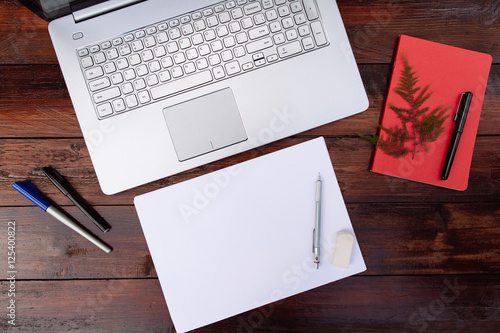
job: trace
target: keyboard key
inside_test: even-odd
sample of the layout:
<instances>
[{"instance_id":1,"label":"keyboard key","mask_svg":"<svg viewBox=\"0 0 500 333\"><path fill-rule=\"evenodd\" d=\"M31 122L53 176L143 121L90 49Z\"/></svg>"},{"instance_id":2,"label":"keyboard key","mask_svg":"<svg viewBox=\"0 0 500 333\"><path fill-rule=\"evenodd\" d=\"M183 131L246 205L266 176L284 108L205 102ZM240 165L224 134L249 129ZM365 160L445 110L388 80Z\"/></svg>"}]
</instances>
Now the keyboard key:
<instances>
[{"instance_id":1,"label":"keyboard key","mask_svg":"<svg viewBox=\"0 0 500 333\"><path fill-rule=\"evenodd\" d=\"M241 8L235 8L231 10L231 14L234 19L239 19L244 16L243 11Z\"/></svg>"},{"instance_id":2,"label":"keyboard key","mask_svg":"<svg viewBox=\"0 0 500 333\"><path fill-rule=\"evenodd\" d=\"M106 88L112 85L108 77L104 77L90 82L89 87L92 92Z\"/></svg>"},{"instance_id":3,"label":"keyboard key","mask_svg":"<svg viewBox=\"0 0 500 333\"><path fill-rule=\"evenodd\" d=\"M250 39L255 39L268 35L270 32L267 26L265 24L264 26L252 29L248 31L248 35Z\"/></svg>"},{"instance_id":4,"label":"keyboard key","mask_svg":"<svg viewBox=\"0 0 500 333\"><path fill-rule=\"evenodd\" d=\"M99 64L105 62L106 60L105 54L102 52L100 52L94 55L94 60L96 64Z\"/></svg>"},{"instance_id":5,"label":"keyboard key","mask_svg":"<svg viewBox=\"0 0 500 333\"><path fill-rule=\"evenodd\" d=\"M158 84L158 79L157 75L153 74L154 75L149 75L146 79L147 84L149 85L147 86L152 86Z\"/></svg>"},{"instance_id":6,"label":"keyboard key","mask_svg":"<svg viewBox=\"0 0 500 333\"><path fill-rule=\"evenodd\" d=\"M298 1L291 3L290 8L291 6L291 11L294 13L298 13L296 12L302 11L303 7L302 9L302 4Z\"/></svg>"},{"instance_id":7,"label":"keyboard key","mask_svg":"<svg viewBox=\"0 0 500 333\"><path fill-rule=\"evenodd\" d=\"M180 37L181 37L181 33L179 28L172 28L174 29L170 29L168 32L170 39L176 39Z\"/></svg>"},{"instance_id":8,"label":"keyboard key","mask_svg":"<svg viewBox=\"0 0 500 333\"><path fill-rule=\"evenodd\" d=\"M299 14L294 16L294 20L297 25L300 25L306 22L307 22L306 18L304 14Z\"/></svg>"},{"instance_id":9,"label":"keyboard key","mask_svg":"<svg viewBox=\"0 0 500 333\"><path fill-rule=\"evenodd\" d=\"M206 29L206 25L204 20L199 20L194 22L194 29L197 31L201 31L205 29Z\"/></svg>"},{"instance_id":10,"label":"keyboard key","mask_svg":"<svg viewBox=\"0 0 500 333\"><path fill-rule=\"evenodd\" d=\"M160 62L156 60L148 64L149 69L152 73L160 70L161 68Z\"/></svg>"},{"instance_id":11,"label":"keyboard key","mask_svg":"<svg viewBox=\"0 0 500 333\"><path fill-rule=\"evenodd\" d=\"M85 75L88 80L91 80L101 76L104 74L103 70L101 66L98 66L85 71Z\"/></svg>"},{"instance_id":12,"label":"keyboard key","mask_svg":"<svg viewBox=\"0 0 500 333\"><path fill-rule=\"evenodd\" d=\"M143 76L148 74L149 73L148 68L146 65L141 65L136 68L136 72L138 76Z\"/></svg>"},{"instance_id":13,"label":"keyboard key","mask_svg":"<svg viewBox=\"0 0 500 333\"><path fill-rule=\"evenodd\" d=\"M116 66L113 62L109 62L109 63L104 64L104 70L106 74L110 74L115 72L116 70Z\"/></svg>"},{"instance_id":14,"label":"keyboard key","mask_svg":"<svg viewBox=\"0 0 500 333\"><path fill-rule=\"evenodd\" d=\"M125 80L131 80L137 77L136 76L134 69L128 69L123 72L123 74L125 78Z\"/></svg>"},{"instance_id":15,"label":"keyboard key","mask_svg":"<svg viewBox=\"0 0 500 333\"><path fill-rule=\"evenodd\" d=\"M128 94L132 92L133 92L133 87L131 83L129 82L124 84L123 83L122 88L123 94Z\"/></svg>"},{"instance_id":16,"label":"keyboard key","mask_svg":"<svg viewBox=\"0 0 500 333\"><path fill-rule=\"evenodd\" d=\"M113 49L109 49L106 51L106 55L109 60L111 60L119 57L119 56L118 52L116 48L111 48Z\"/></svg>"},{"instance_id":17,"label":"keyboard key","mask_svg":"<svg viewBox=\"0 0 500 333\"><path fill-rule=\"evenodd\" d=\"M315 40L317 45L319 46L324 45L327 43L326 37L323 31L323 29L321 23L322 22L316 21L312 23L311 24L311 29Z\"/></svg>"},{"instance_id":18,"label":"keyboard key","mask_svg":"<svg viewBox=\"0 0 500 333\"><path fill-rule=\"evenodd\" d=\"M248 53L252 53L263 50L272 46L273 46L273 43L271 37L268 37L249 43L246 45L247 51Z\"/></svg>"},{"instance_id":19,"label":"keyboard key","mask_svg":"<svg viewBox=\"0 0 500 333\"><path fill-rule=\"evenodd\" d=\"M166 55L166 51L164 46L162 45L159 46L155 48L154 49L154 53L155 57L159 58L165 55Z\"/></svg>"},{"instance_id":20,"label":"keyboard key","mask_svg":"<svg viewBox=\"0 0 500 333\"><path fill-rule=\"evenodd\" d=\"M97 44L84 46L75 51L80 59L80 65L83 72L99 118L108 117L214 81L223 79L270 64L281 61L296 55L317 49L328 44L315 0L225 0L207 7L164 20L130 32L110 38Z\"/></svg>"},{"instance_id":21,"label":"keyboard key","mask_svg":"<svg viewBox=\"0 0 500 333\"><path fill-rule=\"evenodd\" d=\"M96 104L99 103L104 102L117 97L121 95L120 90L118 87L112 87L112 88L96 93L93 96L94 101Z\"/></svg>"},{"instance_id":22,"label":"keyboard key","mask_svg":"<svg viewBox=\"0 0 500 333\"><path fill-rule=\"evenodd\" d=\"M110 103L107 103L97 106L97 110L100 117L105 117L111 115L113 112L113 110Z\"/></svg>"},{"instance_id":23,"label":"keyboard key","mask_svg":"<svg viewBox=\"0 0 500 333\"><path fill-rule=\"evenodd\" d=\"M174 67L173 67L171 71L174 78L178 78L184 75L184 73L182 69L182 67L178 66Z\"/></svg>"},{"instance_id":24,"label":"keyboard key","mask_svg":"<svg viewBox=\"0 0 500 333\"><path fill-rule=\"evenodd\" d=\"M186 77L166 84L154 87L151 90L151 95L154 100L158 99L178 93L186 90L212 81L213 79L210 71L205 71L192 75Z\"/></svg>"},{"instance_id":25,"label":"keyboard key","mask_svg":"<svg viewBox=\"0 0 500 333\"><path fill-rule=\"evenodd\" d=\"M256 14L253 18L256 25L260 25L266 22L266 20L264 14L260 13L258 14Z\"/></svg>"},{"instance_id":26,"label":"keyboard key","mask_svg":"<svg viewBox=\"0 0 500 333\"><path fill-rule=\"evenodd\" d=\"M142 52L141 51L141 56L143 61L146 62L151 60L155 58L154 57L152 50L146 50Z\"/></svg>"},{"instance_id":27,"label":"keyboard key","mask_svg":"<svg viewBox=\"0 0 500 333\"><path fill-rule=\"evenodd\" d=\"M159 78L161 82L163 82L167 81L171 79L170 73L166 70L159 73Z\"/></svg>"},{"instance_id":28,"label":"keyboard key","mask_svg":"<svg viewBox=\"0 0 500 333\"><path fill-rule=\"evenodd\" d=\"M193 45L198 45L204 42L203 37L201 34L196 34L191 37L191 38Z\"/></svg>"},{"instance_id":29,"label":"keyboard key","mask_svg":"<svg viewBox=\"0 0 500 333\"><path fill-rule=\"evenodd\" d=\"M173 66L173 61L171 57L169 56L161 59L161 64L163 68L167 68Z\"/></svg>"},{"instance_id":30,"label":"keyboard key","mask_svg":"<svg viewBox=\"0 0 500 333\"><path fill-rule=\"evenodd\" d=\"M319 18L319 14L318 13L314 2L316 1L314 0L303 0L304 4L305 11L308 18L311 21L316 19Z\"/></svg>"},{"instance_id":31,"label":"keyboard key","mask_svg":"<svg viewBox=\"0 0 500 333\"><path fill-rule=\"evenodd\" d=\"M207 60L205 58L201 58L197 60L196 61L196 65L199 70L201 70L207 68L208 68L208 65L209 67Z\"/></svg>"},{"instance_id":32,"label":"keyboard key","mask_svg":"<svg viewBox=\"0 0 500 333\"><path fill-rule=\"evenodd\" d=\"M89 57L86 57L81 59L81 63L83 68L87 68L91 66L93 66L94 63L91 57L87 56Z\"/></svg>"},{"instance_id":33,"label":"keyboard key","mask_svg":"<svg viewBox=\"0 0 500 333\"><path fill-rule=\"evenodd\" d=\"M126 58L121 58L116 61L116 66L117 64L118 69L122 70L128 67L129 66L128 62Z\"/></svg>"},{"instance_id":34,"label":"keyboard key","mask_svg":"<svg viewBox=\"0 0 500 333\"><path fill-rule=\"evenodd\" d=\"M156 45L156 41L154 37L153 36L149 36L145 38L144 39L144 44L147 48L152 47Z\"/></svg>"},{"instance_id":35,"label":"keyboard key","mask_svg":"<svg viewBox=\"0 0 500 333\"><path fill-rule=\"evenodd\" d=\"M255 13L259 12L262 10L261 5L259 2L254 2L256 3L252 3L245 6L243 8L245 15L251 15Z\"/></svg>"},{"instance_id":36,"label":"keyboard key","mask_svg":"<svg viewBox=\"0 0 500 333\"><path fill-rule=\"evenodd\" d=\"M121 98L120 98L113 101L113 106L115 111L118 112L124 111L126 108L124 100Z\"/></svg>"},{"instance_id":37,"label":"keyboard key","mask_svg":"<svg viewBox=\"0 0 500 333\"><path fill-rule=\"evenodd\" d=\"M116 73L112 75L111 74L111 79L112 83L116 85L117 84L119 84L123 82L124 81L123 76L121 73Z\"/></svg>"},{"instance_id":38,"label":"keyboard key","mask_svg":"<svg viewBox=\"0 0 500 333\"><path fill-rule=\"evenodd\" d=\"M134 107L138 105L138 101L136 96L133 94L126 96L125 100L128 107L130 108Z\"/></svg>"},{"instance_id":39,"label":"keyboard key","mask_svg":"<svg viewBox=\"0 0 500 333\"><path fill-rule=\"evenodd\" d=\"M283 58L288 57L301 52L302 50L299 41L297 41L284 45L278 47L278 53L281 58Z\"/></svg>"},{"instance_id":40,"label":"keyboard key","mask_svg":"<svg viewBox=\"0 0 500 333\"><path fill-rule=\"evenodd\" d=\"M85 48L80 50L79 49L78 53L80 57L82 57L88 55L89 53L88 49Z\"/></svg>"},{"instance_id":41,"label":"keyboard key","mask_svg":"<svg viewBox=\"0 0 500 333\"><path fill-rule=\"evenodd\" d=\"M239 73L241 70L240 65L238 61L232 61L234 62L227 63L225 66L226 70L228 75L233 75Z\"/></svg>"},{"instance_id":42,"label":"keyboard key","mask_svg":"<svg viewBox=\"0 0 500 333\"><path fill-rule=\"evenodd\" d=\"M115 46L119 45L123 43L123 39L119 38L115 38L114 40L113 38L113 45Z\"/></svg>"},{"instance_id":43,"label":"keyboard key","mask_svg":"<svg viewBox=\"0 0 500 333\"><path fill-rule=\"evenodd\" d=\"M136 52L140 51L144 49L144 46L141 40L136 40L131 43L131 47L134 52Z\"/></svg>"},{"instance_id":44,"label":"keyboard key","mask_svg":"<svg viewBox=\"0 0 500 333\"><path fill-rule=\"evenodd\" d=\"M149 95L148 91L142 91L138 93L138 99L141 104L145 104L151 101L150 95Z\"/></svg>"},{"instance_id":45,"label":"keyboard key","mask_svg":"<svg viewBox=\"0 0 500 333\"><path fill-rule=\"evenodd\" d=\"M183 65L184 71L187 75L188 74L195 72L196 70L195 64L193 62L189 62Z\"/></svg>"},{"instance_id":46,"label":"keyboard key","mask_svg":"<svg viewBox=\"0 0 500 333\"><path fill-rule=\"evenodd\" d=\"M119 50L120 55L124 56L129 54L133 51L129 48L131 47L127 44L125 44L120 46L119 46L118 50Z\"/></svg>"},{"instance_id":47,"label":"keyboard key","mask_svg":"<svg viewBox=\"0 0 500 333\"><path fill-rule=\"evenodd\" d=\"M305 50L309 50L313 48L314 48L315 45L312 37L307 37L302 40L302 43Z\"/></svg>"},{"instance_id":48,"label":"keyboard key","mask_svg":"<svg viewBox=\"0 0 500 333\"><path fill-rule=\"evenodd\" d=\"M135 90L140 90L146 88L146 83L144 79L140 78L140 79L134 81L134 86Z\"/></svg>"},{"instance_id":49,"label":"keyboard key","mask_svg":"<svg viewBox=\"0 0 500 333\"><path fill-rule=\"evenodd\" d=\"M224 24L225 23L229 22L231 20L231 16L230 16L229 12L224 12L220 14L219 15L219 19L220 23Z\"/></svg>"},{"instance_id":50,"label":"keyboard key","mask_svg":"<svg viewBox=\"0 0 500 333\"><path fill-rule=\"evenodd\" d=\"M167 44L167 49L168 53L172 54L178 51L179 49L177 42L171 42Z\"/></svg>"},{"instance_id":51,"label":"keyboard key","mask_svg":"<svg viewBox=\"0 0 500 333\"><path fill-rule=\"evenodd\" d=\"M159 44L160 44L164 43L168 41L168 36L165 32L161 32L157 34L157 40Z\"/></svg>"},{"instance_id":52,"label":"keyboard key","mask_svg":"<svg viewBox=\"0 0 500 333\"><path fill-rule=\"evenodd\" d=\"M218 66L213 68L213 71L215 79L221 79L225 77L225 73L223 68L222 66Z\"/></svg>"},{"instance_id":53,"label":"keyboard key","mask_svg":"<svg viewBox=\"0 0 500 333\"><path fill-rule=\"evenodd\" d=\"M184 36L192 34L194 31L193 26L190 24L186 24L181 27L182 33Z\"/></svg>"}]
</instances>

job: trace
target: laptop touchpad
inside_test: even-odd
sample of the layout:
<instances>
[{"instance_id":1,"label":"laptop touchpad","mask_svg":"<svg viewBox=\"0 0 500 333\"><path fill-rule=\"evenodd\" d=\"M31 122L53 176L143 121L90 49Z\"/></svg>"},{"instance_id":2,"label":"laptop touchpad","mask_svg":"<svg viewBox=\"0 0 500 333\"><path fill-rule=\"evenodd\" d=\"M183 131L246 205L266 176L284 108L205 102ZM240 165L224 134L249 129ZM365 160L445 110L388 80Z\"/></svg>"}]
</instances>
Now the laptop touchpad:
<instances>
[{"instance_id":1,"label":"laptop touchpad","mask_svg":"<svg viewBox=\"0 0 500 333\"><path fill-rule=\"evenodd\" d=\"M183 161L239 142L245 141L247 137L237 105L230 87L215 92L165 108L163 112L179 161Z\"/></svg>"}]
</instances>

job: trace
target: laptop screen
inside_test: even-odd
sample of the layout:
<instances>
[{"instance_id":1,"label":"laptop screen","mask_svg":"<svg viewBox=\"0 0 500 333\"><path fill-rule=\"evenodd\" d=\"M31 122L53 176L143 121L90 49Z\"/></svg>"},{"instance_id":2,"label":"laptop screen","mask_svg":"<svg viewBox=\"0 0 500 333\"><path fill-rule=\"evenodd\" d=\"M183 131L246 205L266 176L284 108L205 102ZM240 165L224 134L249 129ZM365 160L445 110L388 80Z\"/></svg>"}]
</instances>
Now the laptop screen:
<instances>
[{"instance_id":1,"label":"laptop screen","mask_svg":"<svg viewBox=\"0 0 500 333\"><path fill-rule=\"evenodd\" d=\"M40 17L46 21L50 21L59 17L70 14L75 7L76 6L80 8L96 4L106 0L17 0Z\"/></svg>"}]
</instances>

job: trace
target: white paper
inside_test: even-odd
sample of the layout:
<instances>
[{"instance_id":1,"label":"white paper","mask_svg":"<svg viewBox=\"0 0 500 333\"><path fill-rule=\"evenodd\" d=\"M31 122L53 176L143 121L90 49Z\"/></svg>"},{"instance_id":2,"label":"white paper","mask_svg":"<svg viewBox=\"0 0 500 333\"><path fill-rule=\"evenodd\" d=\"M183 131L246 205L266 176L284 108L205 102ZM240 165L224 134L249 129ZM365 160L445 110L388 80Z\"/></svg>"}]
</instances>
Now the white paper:
<instances>
[{"instance_id":1,"label":"white paper","mask_svg":"<svg viewBox=\"0 0 500 333\"><path fill-rule=\"evenodd\" d=\"M354 233L336 178L324 139L318 138L202 176L136 197L134 201L176 332L186 332L258 307L366 270L358 243L355 239L349 268L339 268L331 264L338 230L347 230ZM312 247L315 212L315 189L319 172L322 180L321 260L319 269L314 269Z\"/></svg>"}]
</instances>

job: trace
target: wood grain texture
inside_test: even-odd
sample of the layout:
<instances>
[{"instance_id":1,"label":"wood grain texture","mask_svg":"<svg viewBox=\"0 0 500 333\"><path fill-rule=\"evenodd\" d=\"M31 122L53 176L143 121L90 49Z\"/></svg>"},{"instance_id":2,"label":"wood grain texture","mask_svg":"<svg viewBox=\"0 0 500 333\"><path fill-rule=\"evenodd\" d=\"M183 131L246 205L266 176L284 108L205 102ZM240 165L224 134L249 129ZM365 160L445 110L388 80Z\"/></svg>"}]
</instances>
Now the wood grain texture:
<instances>
[{"instance_id":1,"label":"wood grain texture","mask_svg":"<svg viewBox=\"0 0 500 333\"><path fill-rule=\"evenodd\" d=\"M253 310L193 331L204 333L230 333L433 332L498 332L500 325L500 96L500 2L496 0L397 1L393 0L337 0L370 103L368 110L360 114L206 165L112 196L105 196L100 189L49 36L46 23L14 0L0 0L0 249L8 248L7 221L16 221L16 326L9 325L6 318L10 284L7 255L0 256L0 316L0 330L10 332L175 332L133 203L136 195L177 183L321 136L325 136L330 155L367 268L363 273ZM468 190L460 192L376 174L369 171L374 149L370 143L357 137L356 132L375 135L385 102L399 34L404 34L490 54L493 58L472 163ZM113 247L111 254L105 253L27 201L10 186L14 181L30 180L51 200L91 231ZM56 167L82 196L113 226L110 232L103 234L45 178L40 168L48 165ZM274 300L270 294L268 300L257 300L255 305ZM300 274L297 283L308 277Z\"/></svg>"},{"instance_id":2,"label":"wood grain texture","mask_svg":"<svg viewBox=\"0 0 500 333\"><path fill-rule=\"evenodd\" d=\"M78 192L92 204L97 205L109 204L128 205L132 204L133 198L137 195L198 176L311 139L310 137L293 137L268 144L262 147L172 176L113 196L106 196L101 191L94 173L83 139L14 139L0 140L0 151L2 162L0 177L0 205L25 205L26 201L22 196L16 195L14 190L10 187L14 181L30 180L43 192L58 204L67 204L66 199L46 178L41 170L42 166L53 166L66 176ZM345 137L327 137L326 140L333 165L346 202L454 202L497 202L500 191L500 156L498 151L491 149L500 145L500 136L481 136L477 138L468 189L464 192L450 190L369 172L374 148L368 141L359 138ZM414 165L408 162L407 168L418 168L418 160Z\"/></svg>"},{"instance_id":3,"label":"wood grain texture","mask_svg":"<svg viewBox=\"0 0 500 333\"><path fill-rule=\"evenodd\" d=\"M337 0L356 59L360 63L391 63L399 34L405 34L491 54L496 63L500 62L500 47L498 43L498 30L500 26L498 1L494 0L484 0L476 1L458 0L437 2L431 1L419 1L411 2L399 0L373 1L363 1ZM0 36L4 36L1 43L0 64L56 64L57 60L50 41L46 23L13 0L3 0L0 15Z\"/></svg>"},{"instance_id":4,"label":"wood grain texture","mask_svg":"<svg viewBox=\"0 0 500 333\"><path fill-rule=\"evenodd\" d=\"M500 246L500 226L497 221L500 214L500 203L465 204L370 203L366 204L347 204L347 208L368 269L361 275L417 275L440 274L483 274L499 272L500 264L497 259ZM82 213L72 206L63 206L62 209L101 239L113 247L113 251L108 255L37 207L15 207L3 209L3 214L17 225L17 277L24 280L45 279L111 279L117 276L124 278L148 278L157 276L134 208L130 206L99 206L95 208L113 227L108 233L101 233ZM8 271L7 261L0 261L0 271ZM7 238L0 238L0 248L7 248ZM6 225L7 220L2 217L2 225Z\"/></svg>"},{"instance_id":5,"label":"wood grain texture","mask_svg":"<svg viewBox=\"0 0 500 333\"><path fill-rule=\"evenodd\" d=\"M192 332L205 333L235 332L239 333L260 332L286 333L377 332L470 332L472 327L478 332L494 332L498 328L500 297L497 278L490 276L460 275L439 275L423 277L403 276L356 276L317 288L311 291L257 308ZM9 332L147 332L174 332L168 310L161 293L161 289L156 279L143 279L137 280L121 279L115 280L24 281L20 281L17 286L23 301L18 304L17 313L19 317L16 327L9 327ZM6 328L6 323L1 321L0 328ZM258 304L270 300L254 300ZM5 290L5 281L0 284Z\"/></svg>"}]
</instances>

